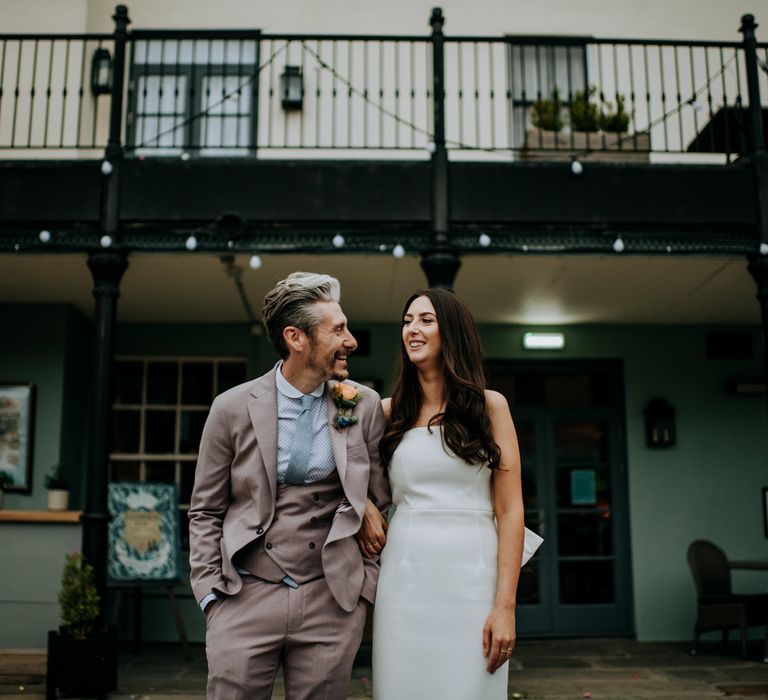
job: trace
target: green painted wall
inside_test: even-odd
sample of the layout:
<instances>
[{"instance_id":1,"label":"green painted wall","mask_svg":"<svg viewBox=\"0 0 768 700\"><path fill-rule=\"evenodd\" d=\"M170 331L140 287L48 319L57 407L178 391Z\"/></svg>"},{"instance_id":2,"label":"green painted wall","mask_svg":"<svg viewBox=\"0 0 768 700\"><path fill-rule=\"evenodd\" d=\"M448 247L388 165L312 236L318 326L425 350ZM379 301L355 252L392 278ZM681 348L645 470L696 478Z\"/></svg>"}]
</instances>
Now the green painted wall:
<instances>
[{"instance_id":1,"label":"green painted wall","mask_svg":"<svg viewBox=\"0 0 768 700\"><path fill-rule=\"evenodd\" d=\"M42 509L46 507L45 476L52 466L61 463L64 473L71 476L79 474L85 442L85 436L81 419L86 402L78 384L88 357L83 351L83 344L88 342L88 324L75 310L66 305L0 305L0 325L3 329L3 341L0 345L0 382L34 382L36 389L32 489L30 494L6 494L5 509ZM80 495L75 487L72 497L75 504L79 503Z\"/></svg>"},{"instance_id":2,"label":"green painted wall","mask_svg":"<svg viewBox=\"0 0 768 700\"><path fill-rule=\"evenodd\" d=\"M696 538L710 539L723 547L731 559L768 558L768 542L763 534L761 488L768 485L768 414L765 397L730 396L726 391L727 380L763 376L760 330L747 328L753 335L754 360L739 362L707 361L705 357L705 332L719 329L698 327L636 326L559 327L566 335L566 349L562 352L535 353L540 358L621 358L624 362L630 520L636 633L639 640L673 640L690 638L695 612L695 593L685 557L688 544ZM648 449L644 443L643 410L651 397L663 396L675 407L677 418L677 445L666 450ZM481 329L488 358L531 358L533 354L522 350L522 333L530 328L496 327ZM765 573L744 573L737 575L733 583L744 591L768 591Z\"/></svg>"},{"instance_id":3,"label":"green painted wall","mask_svg":"<svg viewBox=\"0 0 768 700\"><path fill-rule=\"evenodd\" d=\"M521 334L529 328L487 325L481 329L487 358L542 359L621 358L624 366L632 572L637 637L642 640L688 639L694 616L694 590L685 560L686 546L698 536L719 542L732 558L767 558L768 548L762 525L761 487L768 486L768 415L765 397L735 397L725 392L727 380L762 376L759 328L752 328L754 360L742 362L714 362L705 360L704 337L711 327L623 326L567 326L565 351L533 354L522 351ZM32 380L39 386L35 438L34 490L31 496L8 495L6 509L44 509L43 473L60 458L74 472L84 459L89 366L90 325L64 306L0 306L0 324L10 331L0 348L0 380ZM79 545L79 527L25 526L0 523L0 538L28 544L7 550L24 575L16 583L0 580L0 615L11 609L49 626L64 552ZM247 357L253 377L270 368L277 359L263 336L252 336L247 325L229 324L172 325L120 324L116 338L118 355L235 355ZM370 357L352 358L352 378L382 380L385 395L389 393L400 333L397 324L372 324ZM642 412L649 398L663 395L677 410L678 445L666 450L651 450L644 446ZM173 641L175 634L165 597L151 593L144 606L145 638ZM204 623L185 585L179 588L190 639L203 640ZM735 585L745 591L768 590L765 574L739 573ZM39 646L29 637L23 644L18 637L0 630L0 646ZM127 601L120 619L124 638L132 636L131 604ZM51 527L57 535L41 537Z\"/></svg>"}]
</instances>

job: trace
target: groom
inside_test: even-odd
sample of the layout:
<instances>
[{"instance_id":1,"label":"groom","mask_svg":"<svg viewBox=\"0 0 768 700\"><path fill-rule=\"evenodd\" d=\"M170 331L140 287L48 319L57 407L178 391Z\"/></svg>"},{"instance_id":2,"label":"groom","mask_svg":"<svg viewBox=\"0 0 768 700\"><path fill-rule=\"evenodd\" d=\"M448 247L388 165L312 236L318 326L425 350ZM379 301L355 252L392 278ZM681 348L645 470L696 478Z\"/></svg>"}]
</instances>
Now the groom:
<instances>
[{"instance_id":1,"label":"groom","mask_svg":"<svg viewBox=\"0 0 768 700\"><path fill-rule=\"evenodd\" d=\"M389 506L389 488L377 453L384 422L378 394L347 380L348 355L358 347L340 307L340 282L326 274L294 273L278 284L264 299L263 318L271 343L283 360L267 374L223 393L213 403L202 436L190 509L190 556L192 589L206 616L206 645L209 670L207 698L219 700L270 699L277 668L282 663L287 700L344 699L353 663L362 635L367 610L374 600L379 563L362 557L354 538L360 526L367 496L383 511Z\"/></svg>"}]
</instances>

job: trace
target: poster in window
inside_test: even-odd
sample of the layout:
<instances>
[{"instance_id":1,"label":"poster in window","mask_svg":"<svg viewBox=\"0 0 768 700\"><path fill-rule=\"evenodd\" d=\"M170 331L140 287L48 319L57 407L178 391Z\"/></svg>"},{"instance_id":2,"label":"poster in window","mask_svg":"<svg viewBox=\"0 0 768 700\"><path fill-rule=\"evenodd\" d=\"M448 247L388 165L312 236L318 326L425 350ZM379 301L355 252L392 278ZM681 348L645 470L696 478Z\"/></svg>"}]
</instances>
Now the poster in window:
<instances>
[{"instance_id":1,"label":"poster in window","mask_svg":"<svg viewBox=\"0 0 768 700\"><path fill-rule=\"evenodd\" d=\"M116 585L151 583L172 583L180 581L180 552L178 498L175 484L126 481L109 483L108 504L111 519L109 525L107 575L109 583Z\"/></svg>"}]
</instances>

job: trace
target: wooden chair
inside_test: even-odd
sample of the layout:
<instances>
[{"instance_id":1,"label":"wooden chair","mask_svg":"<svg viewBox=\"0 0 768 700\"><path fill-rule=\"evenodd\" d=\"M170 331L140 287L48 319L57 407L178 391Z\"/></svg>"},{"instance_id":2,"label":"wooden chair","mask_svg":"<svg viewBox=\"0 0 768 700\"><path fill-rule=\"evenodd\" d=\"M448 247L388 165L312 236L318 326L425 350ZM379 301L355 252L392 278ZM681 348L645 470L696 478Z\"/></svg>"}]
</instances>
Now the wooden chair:
<instances>
[{"instance_id":1,"label":"wooden chair","mask_svg":"<svg viewBox=\"0 0 768 700\"><path fill-rule=\"evenodd\" d=\"M749 627L766 626L764 662L768 663L768 594L736 594L732 592L731 579L731 570L738 567L728 560L723 550L713 543L706 540L696 540L689 545L687 552L687 560L692 573L698 597L697 606L697 616L694 629L694 636L691 654L696 654L699 637L702 632L721 630L723 646L727 644L730 629L738 628L740 632L742 657L746 657L747 645L747 631Z\"/></svg>"}]
</instances>

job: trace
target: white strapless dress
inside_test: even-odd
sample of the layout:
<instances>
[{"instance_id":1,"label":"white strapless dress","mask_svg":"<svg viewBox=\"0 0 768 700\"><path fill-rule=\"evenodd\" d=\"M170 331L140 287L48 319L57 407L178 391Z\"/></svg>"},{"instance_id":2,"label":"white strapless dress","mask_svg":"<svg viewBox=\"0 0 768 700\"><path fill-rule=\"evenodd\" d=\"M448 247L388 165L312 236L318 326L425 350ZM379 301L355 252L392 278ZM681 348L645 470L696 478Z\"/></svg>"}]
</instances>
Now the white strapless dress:
<instances>
[{"instance_id":1,"label":"white strapless dress","mask_svg":"<svg viewBox=\"0 0 768 700\"><path fill-rule=\"evenodd\" d=\"M491 675L486 671L487 660L482 654L482 630L495 598L497 571L497 534L492 507L490 468L471 466L442 447L440 428L411 428L396 449L389 471L396 511L390 523L382 556L373 620L373 694L375 700L501 700L507 697L508 664Z\"/></svg>"}]
</instances>

